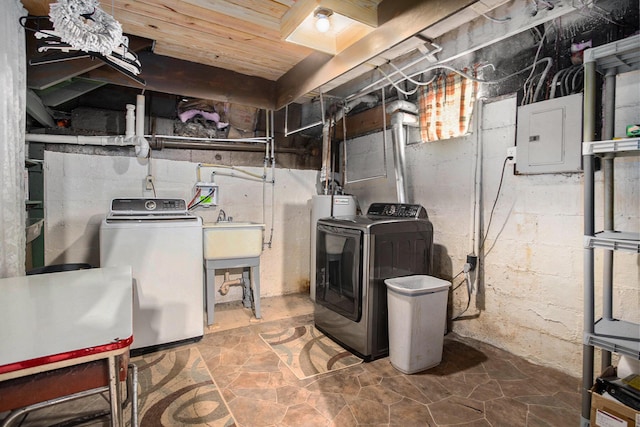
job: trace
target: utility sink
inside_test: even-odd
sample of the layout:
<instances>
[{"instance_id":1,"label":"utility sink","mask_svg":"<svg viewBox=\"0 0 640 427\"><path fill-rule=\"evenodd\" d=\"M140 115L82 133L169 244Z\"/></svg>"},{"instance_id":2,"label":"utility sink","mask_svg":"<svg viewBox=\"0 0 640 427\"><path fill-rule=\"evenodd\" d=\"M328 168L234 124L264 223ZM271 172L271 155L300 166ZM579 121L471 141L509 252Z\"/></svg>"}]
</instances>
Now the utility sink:
<instances>
[{"instance_id":1,"label":"utility sink","mask_svg":"<svg viewBox=\"0 0 640 427\"><path fill-rule=\"evenodd\" d=\"M261 254L263 245L263 231L265 228L265 224L249 222L233 221L221 221L214 223L207 223L203 224L203 240L204 258L207 260L230 259L258 257Z\"/></svg>"}]
</instances>

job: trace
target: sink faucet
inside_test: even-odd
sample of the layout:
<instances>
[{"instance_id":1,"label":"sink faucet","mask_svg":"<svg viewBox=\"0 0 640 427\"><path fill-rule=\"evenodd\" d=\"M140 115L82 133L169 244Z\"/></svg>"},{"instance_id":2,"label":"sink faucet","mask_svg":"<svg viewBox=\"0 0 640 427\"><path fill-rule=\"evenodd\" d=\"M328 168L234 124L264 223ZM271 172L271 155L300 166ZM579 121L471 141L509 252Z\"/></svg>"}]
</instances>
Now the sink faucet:
<instances>
[{"instance_id":1,"label":"sink faucet","mask_svg":"<svg viewBox=\"0 0 640 427\"><path fill-rule=\"evenodd\" d=\"M227 220L226 212L222 209L221 208L216 222L225 221Z\"/></svg>"}]
</instances>

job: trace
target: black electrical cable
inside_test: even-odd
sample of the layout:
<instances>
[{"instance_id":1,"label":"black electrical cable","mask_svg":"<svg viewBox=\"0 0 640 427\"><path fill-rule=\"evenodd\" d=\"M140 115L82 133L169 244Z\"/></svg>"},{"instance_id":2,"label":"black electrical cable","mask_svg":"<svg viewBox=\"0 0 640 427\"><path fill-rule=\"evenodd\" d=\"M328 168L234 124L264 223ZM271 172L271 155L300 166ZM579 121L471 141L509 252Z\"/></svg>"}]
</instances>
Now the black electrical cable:
<instances>
[{"instance_id":1,"label":"black electrical cable","mask_svg":"<svg viewBox=\"0 0 640 427\"><path fill-rule=\"evenodd\" d=\"M461 270L461 271L451 278L451 279L452 284L454 280L459 276L464 273L464 270ZM456 289L455 287L454 290Z\"/></svg>"},{"instance_id":2,"label":"black electrical cable","mask_svg":"<svg viewBox=\"0 0 640 427\"><path fill-rule=\"evenodd\" d=\"M153 180L150 181L150 182L153 192L154 198L158 198L157 197L155 186Z\"/></svg>"},{"instance_id":3,"label":"black electrical cable","mask_svg":"<svg viewBox=\"0 0 640 427\"><path fill-rule=\"evenodd\" d=\"M471 293L467 291L467 297L468 295L466 307L456 316L451 318L453 319L450 320L454 321L458 319L467 311L470 306L471 297ZM458 288L467 281L469 280L467 275L466 274L464 280L457 285L453 290L455 290Z\"/></svg>"},{"instance_id":4,"label":"black electrical cable","mask_svg":"<svg viewBox=\"0 0 640 427\"><path fill-rule=\"evenodd\" d=\"M189 206L188 210L191 210L195 208L199 205L204 201L206 200L211 196L212 196L215 190L216 189L211 189L208 194L204 197L201 197L199 201L194 204L190 207Z\"/></svg>"},{"instance_id":5,"label":"black electrical cable","mask_svg":"<svg viewBox=\"0 0 640 427\"><path fill-rule=\"evenodd\" d=\"M482 250L486 241L488 235L492 220L493 216L500 194L501 189L503 182L507 161L513 157L509 156L504 159L502 168L501 177L496 195L491 211L487 227L482 242L480 246L480 251Z\"/></svg>"}]
</instances>

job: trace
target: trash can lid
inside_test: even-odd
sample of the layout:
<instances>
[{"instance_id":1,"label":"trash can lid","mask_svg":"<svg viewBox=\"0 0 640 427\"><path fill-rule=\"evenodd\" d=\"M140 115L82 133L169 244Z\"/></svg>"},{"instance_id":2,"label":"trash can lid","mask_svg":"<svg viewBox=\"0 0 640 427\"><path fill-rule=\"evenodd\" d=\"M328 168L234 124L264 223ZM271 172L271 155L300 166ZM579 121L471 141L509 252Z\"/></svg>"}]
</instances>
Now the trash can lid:
<instances>
[{"instance_id":1,"label":"trash can lid","mask_svg":"<svg viewBox=\"0 0 640 427\"><path fill-rule=\"evenodd\" d=\"M405 295L419 295L428 293L432 293L448 289L451 285L451 282L434 277L425 275L413 275L409 276L385 279L385 283L388 289Z\"/></svg>"}]
</instances>

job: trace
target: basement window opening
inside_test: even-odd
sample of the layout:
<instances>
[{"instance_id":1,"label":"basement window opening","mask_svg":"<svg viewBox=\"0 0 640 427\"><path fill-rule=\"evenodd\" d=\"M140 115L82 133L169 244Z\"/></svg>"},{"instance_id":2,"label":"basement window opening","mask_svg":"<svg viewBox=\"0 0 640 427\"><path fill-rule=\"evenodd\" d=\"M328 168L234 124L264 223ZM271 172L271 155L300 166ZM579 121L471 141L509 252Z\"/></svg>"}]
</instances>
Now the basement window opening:
<instances>
[{"instance_id":1,"label":"basement window opening","mask_svg":"<svg viewBox=\"0 0 640 427\"><path fill-rule=\"evenodd\" d=\"M474 106L478 95L478 82L465 77L458 73L452 72L440 74L429 84L420 88L418 96L420 138L422 142L430 142L449 139L462 136L468 133ZM467 73L466 67L462 72ZM472 76L476 76L475 70Z\"/></svg>"}]
</instances>

